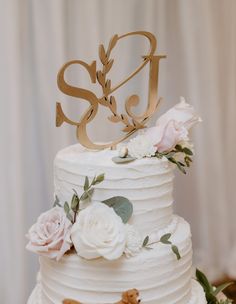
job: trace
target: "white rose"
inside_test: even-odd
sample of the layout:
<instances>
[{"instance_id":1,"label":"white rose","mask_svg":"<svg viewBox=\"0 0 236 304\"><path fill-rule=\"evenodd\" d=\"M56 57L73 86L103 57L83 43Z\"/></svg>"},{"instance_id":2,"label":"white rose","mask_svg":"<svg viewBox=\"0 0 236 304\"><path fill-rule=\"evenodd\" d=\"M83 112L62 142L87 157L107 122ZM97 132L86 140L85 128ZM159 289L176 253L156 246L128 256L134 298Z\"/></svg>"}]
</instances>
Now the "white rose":
<instances>
[{"instance_id":1,"label":"white rose","mask_svg":"<svg viewBox=\"0 0 236 304\"><path fill-rule=\"evenodd\" d=\"M139 159L143 158L144 157L150 157L155 155L156 149L153 144L145 134L142 134L138 135L132 139L131 139L127 145L128 150L128 154L132 157Z\"/></svg>"},{"instance_id":2,"label":"white rose","mask_svg":"<svg viewBox=\"0 0 236 304\"><path fill-rule=\"evenodd\" d=\"M78 255L87 259L92 259L100 257L103 257L109 260L113 260L119 258L123 254L126 240L125 227L120 217L116 214L114 210L103 203L94 203L90 206L79 212L76 222L73 226L71 232L71 238Z\"/></svg>"},{"instance_id":3,"label":"white rose","mask_svg":"<svg viewBox=\"0 0 236 304\"><path fill-rule=\"evenodd\" d=\"M136 256L140 251L142 247L142 239L139 233L132 225L127 224L125 225L126 231L126 244L124 252L127 257L129 257Z\"/></svg>"},{"instance_id":4,"label":"white rose","mask_svg":"<svg viewBox=\"0 0 236 304\"><path fill-rule=\"evenodd\" d=\"M29 242L26 247L29 250L34 252L48 257L52 259L56 258L57 261L63 256L65 252L69 250L72 244L70 238L70 232L72 224L67 218L63 208L57 206L40 215L36 222L30 229L27 235Z\"/></svg>"}]
</instances>

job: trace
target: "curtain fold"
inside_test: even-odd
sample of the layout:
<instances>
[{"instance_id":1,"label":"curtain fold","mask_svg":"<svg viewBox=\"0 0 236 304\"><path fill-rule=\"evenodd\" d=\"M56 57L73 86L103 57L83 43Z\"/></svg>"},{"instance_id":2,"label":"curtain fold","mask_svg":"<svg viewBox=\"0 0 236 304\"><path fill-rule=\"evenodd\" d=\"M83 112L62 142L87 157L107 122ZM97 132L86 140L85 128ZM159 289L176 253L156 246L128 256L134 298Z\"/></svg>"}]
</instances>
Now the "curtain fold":
<instances>
[{"instance_id":1,"label":"curtain fold","mask_svg":"<svg viewBox=\"0 0 236 304\"><path fill-rule=\"evenodd\" d=\"M122 34L131 31L146 30L156 34L158 41L158 54L167 54L167 59L161 62L159 78L159 95L163 97L164 101L157 116L178 102L179 96L184 95L188 102L193 104L203 119L203 123L195 129L193 135L196 153L194 164L186 177L177 173L175 192L175 211L191 223L196 264L206 270L212 278L217 278L226 273L236 278L236 242L235 235L236 223L234 217L236 206L234 190L236 177L235 169L236 141L235 135L236 123L235 117L236 111L236 23L235 18L236 4L234 0L223 1L217 0L182 0L176 1L154 0L145 1L139 0L86 0L56 0L26 1L9 0L4 2L0 15L0 35L1 39L0 58L0 134L1 146L0 153L1 210L0 214L1 258L0 296L2 303L15 304L24 304L34 284L38 266L37 257L25 251L25 235L29 227L41 212L52 206L53 196L53 160L57 151L63 147L76 142L74 127L64 125L58 129L54 126L55 112L55 103L60 100L66 113L76 119L77 113L82 113L85 105L77 100L63 95L57 88L56 75L60 67L67 61L74 59L80 59L90 62L98 59L97 52L99 43L107 44L114 33ZM139 49L143 47L141 42L133 41L122 44L116 55L120 61L116 68L115 79L119 80L135 67ZM141 108L145 105L147 83L144 74L116 93L121 103L133 91L140 94ZM107 115L103 112L91 131L93 138L106 139L119 132L106 127L104 119ZM89 86L86 74L77 70L68 75L69 80L76 85Z\"/></svg>"}]
</instances>

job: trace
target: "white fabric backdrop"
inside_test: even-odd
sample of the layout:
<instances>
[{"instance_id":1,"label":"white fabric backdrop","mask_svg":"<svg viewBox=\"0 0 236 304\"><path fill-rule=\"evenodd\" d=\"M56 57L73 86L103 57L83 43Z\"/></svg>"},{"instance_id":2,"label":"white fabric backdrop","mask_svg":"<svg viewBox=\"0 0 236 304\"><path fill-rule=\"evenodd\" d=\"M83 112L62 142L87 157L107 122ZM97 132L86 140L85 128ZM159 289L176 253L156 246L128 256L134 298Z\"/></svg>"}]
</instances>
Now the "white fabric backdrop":
<instances>
[{"instance_id":1,"label":"white fabric backdrop","mask_svg":"<svg viewBox=\"0 0 236 304\"><path fill-rule=\"evenodd\" d=\"M12 303L24 304L29 293L35 282L35 277L37 266L37 257L25 251L25 234L28 228L40 213L51 205L53 192L53 159L57 150L76 141L73 128L66 125L57 130L54 125L55 105L56 100L63 101L63 107L67 109L67 113L73 113L80 108L79 102L73 103L56 89L56 73L64 62L75 58L91 61L97 58L97 47L100 42L108 43L110 37L115 33L121 34L129 31L146 30L153 32L158 38L159 52L169 57L161 62L159 93L165 100L161 108L162 112L177 102L180 95L184 95L190 103L194 105L203 118L203 124L195 130L194 137L196 148L195 162L187 177L179 175L176 184L176 211L183 216L191 223L196 262L207 270L208 274L215 278L227 273L236 277L236 254L233 250L236 224L235 217L236 207L234 190L236 177L235 171L236 140L235 136L236 90L235 82L236 70L236 2L232 0L223 1L217 0L185 0L179 1L151 0L147 1L137 0L89 0L85 1L79 0L23 0L2 0L0 14L0 81L1 85L0 96L0 137L1 141L0 158L1 211L0 216L1 246L0 259L1 263L0 292L1 303ZM138 44L134 40L133 44L127 44L128 51L122 53L123 57L114 77L120 78L132 69ZM144 103L145 77L138 77L131 87L131 92L142 89L141 95ZM85 85L84 75L73 73L71 77L72 81ZM101 118L97 125L106 138L110 135ZM117 94L122 101L128 95L130 88L126 87ZM100 137L93 131L95 138Z\"/></svg>"}]
</instances>

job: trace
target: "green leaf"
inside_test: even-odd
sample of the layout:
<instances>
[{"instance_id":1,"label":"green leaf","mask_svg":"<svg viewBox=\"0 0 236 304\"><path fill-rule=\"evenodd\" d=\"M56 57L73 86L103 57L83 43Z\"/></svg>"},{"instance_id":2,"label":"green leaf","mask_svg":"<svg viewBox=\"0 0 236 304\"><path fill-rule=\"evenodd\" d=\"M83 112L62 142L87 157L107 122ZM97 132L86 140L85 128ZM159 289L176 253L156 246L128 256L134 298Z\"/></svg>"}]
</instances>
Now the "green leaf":
<instances>
[{"instance_id":1,"label":"green leaf","mask_svg":"<svg viewBox=\"0 0 236 304\"><path fill-rule=\"evenodd\" d=\"M91 197L94 191L94 188L92 188L88 190L87 193L88 196L91 200Z\"/></svg>"},{"instance_id":2,"label":"green leaf","mask_svg":"<svg viewBox=\"0 0 236 304\"><path fill-rule=\"evenodd\" d=\"M84 192L80 198L81 201L85 200L89 198L91 198L92 195L94 191L94 188L89 189L88 191Z\"/></svg>"},{"instance_id":3,"label":"green leaf","mask_svg":"<svg viewBox=\"0 0 236 304\"><path fill-rule=\"evenodd\" d=\"M101 174L96 177L95 184L98 184L102 182L103 181L104 181L105 176L104 172L103 174Z\"/></svg>"},{"instance_id":4,"label":"green leaf","mask_svg":"<svg viewBox=\"0 0 236 304\"><path fill-rule=\"evenodd\" d=\"M170 236L171 238L171 233L168 233L164 235L160 238L160 242L164 244L171 244L171 242L169 240Z\"/></svg>"},{"instance_id":5,"label":"green leaf","mask_svg":"<svg viewBox=\"0 0 236 304\"><path fill-rule=\"evenodd\" d=\"M235 283L233 282L229 282L225 283L219 286L214 290L212 294L215 296L216 296L225 289L229 286Z\"/></svg>"},{"instance_id":6,"label":"green leaf","mask_svg":"<svg viewBox=\"0 0 236 304\"><path fill-rule=\"evenodd\" d=\"M182 173L186 174L186 172L182 165L178 162L176 162L177 167Z\"/></svg>"},{"instance_id":7,"label":"green leaf","mask_svg":"<svg viewBox=\"0 0 236 304\"><path fill-rule=\"evenodd\" d=\"M85 178L84 187L84 191L87 191L89 188L89 180L87 176Z\"/></svg>"},{"instance_id":8,"label":"green leaf","mask_svg":"<svg viewBox=\"0 0 236 304\"><path fill-rule=\"evenodd\" d=\"M171 248L174 254L176 255L177 259L178 260L182 259L181 258L178 248L176 245L172 245Z\"/></svg>"},{"instance_id":9,"label":"green leaf","mask_svg":"<svg viewBox=\"0 0 236 304\"><path fill-rule=\"evenodd\" d=\"M107 206L112 207L117 214L118 215L120 216L123 222L123 223L127 223L131 216L133 212L133 206L131 202L126 198L121 196L117 196L103 201L101 202L107 205Z\"/></svg>"},{"instance_id":10,"label":"green leaf","mask_svg":"<svg viewBox=\"0 0 236 304\"><path fill-rule=\"evenodd\" d=\"M73 218L71 214L70 213L66 213L68 214L66 215L69 220L73 223Z\"/></svg>"},{"instance_id":11,"label":"green leaf","mask_svg":"<svg viewBox=\"0 0 236 304\"><path fill-rule=\"evenodd\" d=\"M193 153L189 148L185 147L184 146L183 151L186 155L192 156L193 154Z\"/></svg>"},{"instance_id":12,"label":"green leaf","mask_svg":"<svg viewBox=\"0 0 236 304\"><path fill-rule=\"evenodd\" d=\"M117 164L128 163L133 161L137 159L136 158L129 156L128 156L124 158L118 157L114 157L113 156L112 161Z\"/></svg>"},{"instance_id":13,"label":"green leaf","mask_svg":"<svg viewBox=\"0 0 236 304\"><path fill-rule=\"evenodd\" d=\"M177 152L170 152L166 154L165 157L169 158L173 157L176 153Z\"/></svg>"},{"instance_id":14,"label":"green leaf","mask_svg":"<svg viewBox=\"0 0 236 304\"><path fill-rule=\"evenodd\" d=\"M178 144L175 146L175 149L180 152L184 151L183 150L182 146Z\"/></svg>"},{"instance_id":15,"label":"green leaf","mask_svg":"<svg viewBox=\"0 0 236 304\"><path fill-rule=\"evenodd\" d=\"M67 215L70 211L70 208L68 202L65 202L64 206L64 210Z\"/></svg>"},{"instance_id":16,"label":"green leaf","mask_svg":"<svg viewBox=\"0 0 236 304\"><path fill-rule=\"evenodd\" d=\"M95 185L96 181L96 177L95 175L91 183L92 186Z\"/></svg>"},{"instance_id":17,"label":"green leaf","mask_svg":"<svg viewBox=\"0 0 236 304\"><path fill-rule=\"evenodd\" d=\"M142 247L144 247L148 244L149 240L149 236L146 236L143 242Z\"/></svg>"},{"instance_id":18,"label":"green leaf","mask_svg":"<svg viewBox=\"0 0 236 304\"><path fill-rule=\"evenodd\" d=\"M78 209L79 203L79 198L77 194L74 194L71 201L71 208L74 212L75 211Z\"/></svg>"},{"instance_id":19,"label":"green leaf","mask_svg":"<svg viewBox=\"0 0 236 304\"><path fill-rule=\"evenodd\" d=\"M53 207L60 206L58 207L62 207L62 204L61 206L60 201L57 195L55 196L55 200L53 206Z\"/></svg>"},{"instance_id":20,"label":"green leaf","mask_svg":"<svg viewBox=\"0 0 236 304\"><path fill-rule=\"evenodd\" d=\"M204 290L206 294L209 293L213 292L213 287L209 282L207 278L204 273L197 269L196 270L196 277L198 282L200 283Z\"/></svg>"}]
</instances>

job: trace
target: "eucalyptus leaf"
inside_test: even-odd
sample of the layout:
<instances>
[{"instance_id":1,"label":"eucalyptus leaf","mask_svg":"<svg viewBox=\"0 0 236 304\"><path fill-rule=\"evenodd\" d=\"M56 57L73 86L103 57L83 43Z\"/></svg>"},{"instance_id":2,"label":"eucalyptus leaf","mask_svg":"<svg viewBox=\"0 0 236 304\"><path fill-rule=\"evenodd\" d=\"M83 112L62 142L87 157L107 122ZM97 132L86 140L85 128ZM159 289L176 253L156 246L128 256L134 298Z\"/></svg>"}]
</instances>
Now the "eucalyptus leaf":
<instances>
[{"instance_id":1,"label":"eucalyptus leaf","mask_svg":"<svg viewBox=\"0 0 236 304\"><path fill-rule=\"evenodd\" d=\"M175 149L180 152L184 151L183 150L182 146L178 144L175 146Z\"/></svg>"},{"instance_id":2,"label":"eucalyptus leaf","mask_svg":"<svg viewBox=\"0 0 236 304\"><path fill-rule=\"evenodd\" d=\"M160 242L164 244L171 244L171 242L169 240L171 236L171 233L168 233L164 235L160 238Z\"/></svg>"},{"instance_id":3,"label":"eucalyptus leaf","mask_svg":"<svg viewBox=\"0 0 236 304\"><path fill-rule=\"evenodd\" d=\"M123 222L123 223L127 223L131 216L132 216L133 210L133 206L131 202L126 198L121 196L117 196L103 201L101 202L107 205L107 206L112 207L117 214L118 215L120 216Z\"/></svg>"},{"instance_id":4,"label":"eucalyptus leaf","mask_svg":"<svg viewBox=\"0 0 236 304\"><path fill-rule=\"evenodd\" d=\"M62 207L62 204L61 206L60 201L57 195L55 196L55 200L53 206L53 207L60 206L58 207Z\"/></svg>"},{"instance_id":5,"label":"eucalyptus leaf","mask_svg":"<svg viewBox=\"0 0 236 304\"><path fill-rule=\"evenodd\" d=\"M146 236L143 242L142 247L144 247L148 244L149 240L149 236Z\"/></svg>"},{"instance_id":6,"label":"eucalyptus leaf","mask_svg":"<svg viewBox=\"0 0 236 304\"><path fill-rule=\"evenodd\" d=\"M103 181L104 181L105 176L104 172L103 174L101 174L96 177L95 184L98 184L102 182Z\"/></svg>"},{"instance_id":7,"label":"eucalyptus leaf","mask_svg":"<svg viewBox=\"0 0 236 304\"><path fill-rule=\"evenodd\" d=\"M71 208L74 212L75 211L78 209L79 203L79 199L77 195L78 194L74 194L71 201Z\"/></svg>"},{"instance_id":8,"label":"eucalyptus leaf","mask_svg":"<svg viewBox=\"0 0 236 304\"><path fill-rule=\"evenodd\" d=\"M173 252L176 256L179 261L181 258L178 248L176 245L172 245L171 248Z\"/></svg>"},{"instance_id":9,"label":"eucalyptus leaf","mask_svg":"<svg viewBox=\"0 0 236 304\"><path fill-rule=\"evenodd\" d=\"M84 187L84 191L87 191L89 188L89 180L87 175L85 178Z\"/></svg>"},{"instance_id":10,"label":"eucalyptus leaf","mask_svg":"<svg viewBox=\"0 0 236 304\"><path fill-rule=\"evenodd\" d=\"M184 146L183 151L186 155L188 155L192 156L193 154L193 153L189 148L185 147Z\"/></svg>"},{"instance_id":11,"label":"eucalyptus leaf","mask_svg":"<svg viewBox=\"0 0 236 304\"><path fill-rule=\"evenodd\" d=\"M96 177L95 175L91 183L92 186L95 185L96 181Z\"/></svg>"},{"instance_id":12,"label":"eucalyptus leaf","mask_svg":"<svg viewBox=\"0 0 236 304\"><path fill-rule=\"evenodd\" d=\"M92 188L88 190L87 193L87 194L90 199L94 191L94 188Z\"/></svg>"},{"instance_id":13,"label":"eucalyptus leaf","mask_svg":"<svg viewBox=\"0 0 236 304\"><path fill-rule=\"evenodd\" d=\"M68 214L66 215L69 220L73 223L73 218L71 214L70 213L66 213Z\"/></svg>"},{"instance_id":14,"label":"eucalyptus leaf","mask_svg":"<svg viewBox=\"0 0 236 304\"><path fill-rule=\"evenodd\" d=\"M184 168L183 169L183 165L182 167L179 162L176 162L176 164L178 168L182 173L186 174L186 172Z\"/></svg>"},{"instance_id":15,"label":"eucalyptus leaf","mask_svg":"<svg viewBox=\"0 0 236 304\"><path fill-rule=\"evenodd\" d=\"M82 202L83 201L89 198L88 192L84 192L80 198Z\"/></svg>"},{"instance_id":16,"label":"eucalyptus leaf","mask_svg":"<svg viewBox=\"0 0 236 304\"><path fill-rule=\"evenodd\" d=\"M70 211L70 208L68 202L65 202L64 206L64 210L67 215Z\"/></svg>"},{"instance_id":17,"label":"eucalyptus leaf","mask_svg":"<svg viewBox=\"0 0 236 304\"><path fill-rule=\"evenodd\" d=\"M129 156L128 156L124 158L119 157L117 156L118 157L114 157L113 156L112 161L117 164L128 163L133 161L137 159L136 158Z\"/></svg>"},{"instance_id":18,"label":"eucalyptus leaf","mask_svg":"<svg viewBox=\"0 0 236 304\"><path fill-rule=\"evenodd\" d=\"M165 157L170 158L174 156L176 152L169 152L169 153L165 155Z\"/></svg>"}]
</instances>

